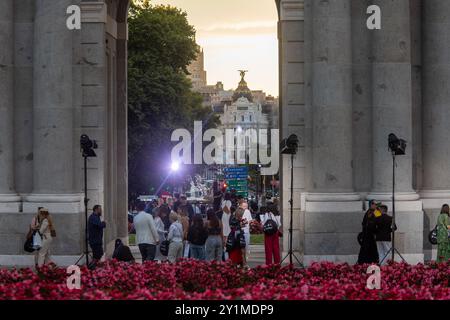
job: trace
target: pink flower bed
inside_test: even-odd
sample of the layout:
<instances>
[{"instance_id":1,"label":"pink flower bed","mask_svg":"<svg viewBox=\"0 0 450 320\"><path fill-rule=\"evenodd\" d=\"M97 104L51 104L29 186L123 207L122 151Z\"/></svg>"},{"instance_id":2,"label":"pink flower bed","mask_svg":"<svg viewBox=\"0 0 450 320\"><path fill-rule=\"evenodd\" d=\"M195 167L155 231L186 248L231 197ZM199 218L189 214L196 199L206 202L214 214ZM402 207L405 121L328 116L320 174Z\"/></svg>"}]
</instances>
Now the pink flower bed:
<instances>
[{"instance_id":1,"label":"pink flower bed","mask_svg":"<svg viewBox=\"0 0 450 320\"><path fill-rule=\"evenodd\" d=\"M431 264L414 266L403 264L395 264L381 268L381 290L370 290L366 288L367 279L371 275L366 274L367 266L355 266L327 263L315 264L308 268L292 270L276 267L260 267L249 270L239 269L229 264L220 264L186 260L173 265L152 263L130 265L113 261L103 264L93 271L81 267L81 290L68 290L66 283L67 275L65 269L48 267L37 273L29 269L13 270L0 269L0 299L124 299L245 299L264 300L268 299L287 300L373 300L450 299L449 281L450 277L450 264Z\"/></svg>"}]
</instances>

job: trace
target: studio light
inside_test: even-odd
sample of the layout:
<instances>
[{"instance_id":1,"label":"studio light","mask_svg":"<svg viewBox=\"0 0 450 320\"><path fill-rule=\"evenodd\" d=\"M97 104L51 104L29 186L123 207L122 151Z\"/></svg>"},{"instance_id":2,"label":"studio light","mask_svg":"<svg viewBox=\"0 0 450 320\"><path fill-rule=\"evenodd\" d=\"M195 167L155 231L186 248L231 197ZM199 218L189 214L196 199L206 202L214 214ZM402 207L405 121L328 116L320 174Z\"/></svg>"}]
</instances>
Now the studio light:
<instances>
[{"instance_id":1,"label":"studio light","mask_svg":"<svg viewBox=\"0 0 450 320\"><path fill-rule=\"evenodd\" d=\"M297 135L293 134L286 139L283 139L281 142L280 148L281 154L288 154L295 155L297 152L299 141Z\"/></svg>"},{"instance_id":2,"label":"studio light","mask_svg":"<svg viewBox=\"0 0 450 320\"><path fill-rule=\"evenodd\" d=\"M405 155L406 153L406 148L407 144L405 140L403 139L399 139L395 134L391 133L388 138L388 142L389 150L396 155Z\"/></svg>"}]
</instances>

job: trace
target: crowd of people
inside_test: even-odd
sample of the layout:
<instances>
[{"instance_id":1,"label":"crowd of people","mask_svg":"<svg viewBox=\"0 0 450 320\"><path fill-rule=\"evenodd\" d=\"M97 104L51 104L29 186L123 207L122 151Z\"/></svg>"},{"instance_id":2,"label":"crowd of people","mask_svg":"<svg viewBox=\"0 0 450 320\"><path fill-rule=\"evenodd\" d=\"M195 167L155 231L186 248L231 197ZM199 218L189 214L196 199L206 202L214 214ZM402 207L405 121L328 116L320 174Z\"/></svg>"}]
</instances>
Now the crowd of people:
<instances>
[{"instance_id":1,"label":"crowd of people","mask_svg":"<svg viewBox=\"0 0 450 320\"><path fill-rule=\"evenodd\" d=\"M274 231L265 233L266 264L280 263L279 237L281 236L281 220L275 204L260 208L254 205L250 207L246 199L238 195L233 191L220 190L215 182L212 191L212 205L189 203L185 195L174 194L173 198L161 198L148 203L140 202L136 204L136 213L129 215L130 230L136 233L136 243L139 248L143 261L151 261L156 260L173 262L181 258L190 258L211 261L223 261L230 260L234 263L241 266L247 266L250 242L250 225L253 220L258 220L264 225L272 224Z\"/></svg>"},{"instance_id":2,"label":"crowd of people","mask_svg":"<svg viewBox=\"0 0 450 320\"><path fill-rule=\"evenodd\" d=\"M214 200L211 206L200 207L189 203L185 195L177 195L173 198L159 199L150 203L139 202L136 207L137 211L130 222L136 234L136 240L143 262L156 260L174 262L181 258L188 258L211 261L223 261L230 260L235 264L243 267L247 267L250 242L250 225L253 220L257 220L263 226L266 261L267 265L280 263L280 251L279 240L282 235L281 221L276 204L272 203L260 208L254 206L250 209L247 200L232 193L214 187ZM358 241L361 246L358 258L358 264L372 263L383 264L389 260L387 256L391 247L391 235L397 228L388 212L388 206L372 200L362 222L362 231L358 236ZM24 247L26 251L35 253L35 264L37 268L50 263L50 246L57 233L49 211L45 208L39 208L38 213L32 220ZM107 225L102 218L102 207L96 204L88 220L88 240L93 256L91 267L95 266L103 257L103 232ZM437 262L444 262L450 260L450 207L446 203L442 208L437 220L436 230L437 254ZM134 258L129 248L118 239L115 244L113 258L123 261L134 262Z\"/></svg>"}]
</instances>

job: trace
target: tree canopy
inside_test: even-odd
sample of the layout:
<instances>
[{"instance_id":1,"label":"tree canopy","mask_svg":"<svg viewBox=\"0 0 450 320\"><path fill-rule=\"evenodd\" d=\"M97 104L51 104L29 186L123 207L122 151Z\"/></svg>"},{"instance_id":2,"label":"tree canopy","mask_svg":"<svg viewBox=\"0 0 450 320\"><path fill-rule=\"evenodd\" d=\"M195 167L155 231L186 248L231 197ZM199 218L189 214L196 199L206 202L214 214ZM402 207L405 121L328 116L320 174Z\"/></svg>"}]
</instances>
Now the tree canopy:
<instances>
[{"instance_id":1,"label":"tree canopy","mask_svg":"<svg viewBox=\"0 0 450 320\"><path fill-rule=\"evenodd\" d=\"M167 176L171 150L173 145L170 140L173 130L180 128L185 128L192 131L194 121L203 121L206 128L216 126L217 118L211 115L211 109L203 107L201 95L192 91L192 84L188 77L187 67L195 58L198 53L198 47L195 41L195 29L188 22L186 13L177 8L169 6L155 6L145 0L131 4L129 19L128 99L129 173L129 193L149 193L152 187L156 190Z\"/></svg>"}]
</instances>

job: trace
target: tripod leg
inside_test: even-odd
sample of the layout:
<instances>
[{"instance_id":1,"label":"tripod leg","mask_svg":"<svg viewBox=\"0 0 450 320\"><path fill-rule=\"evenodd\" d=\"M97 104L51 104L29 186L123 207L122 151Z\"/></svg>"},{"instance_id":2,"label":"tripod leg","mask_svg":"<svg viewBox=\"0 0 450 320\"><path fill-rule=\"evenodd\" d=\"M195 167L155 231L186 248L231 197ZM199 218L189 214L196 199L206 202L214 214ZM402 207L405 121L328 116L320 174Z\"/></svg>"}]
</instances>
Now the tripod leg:
<instances>
[{"instance_id":1,"label":"tripod leg","mask_svg":"<svg viewBox=\"0 0 450 320\"><path fill-rule=\"evenodd\" d=\"M389 251L388 251L380 262L379 264L382 265L382 264L392 251L392 248L390 248Z\"/></svg>"}]
</instances>

